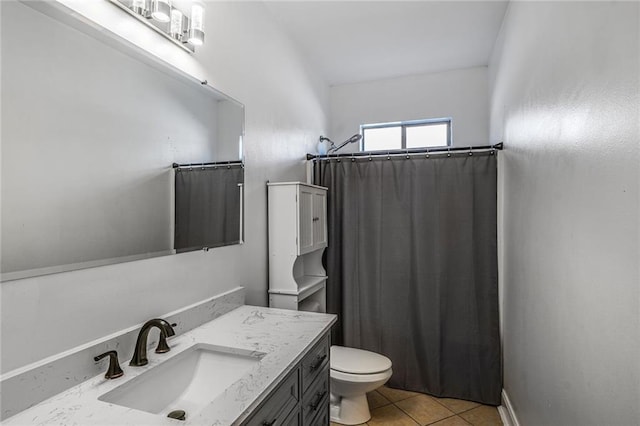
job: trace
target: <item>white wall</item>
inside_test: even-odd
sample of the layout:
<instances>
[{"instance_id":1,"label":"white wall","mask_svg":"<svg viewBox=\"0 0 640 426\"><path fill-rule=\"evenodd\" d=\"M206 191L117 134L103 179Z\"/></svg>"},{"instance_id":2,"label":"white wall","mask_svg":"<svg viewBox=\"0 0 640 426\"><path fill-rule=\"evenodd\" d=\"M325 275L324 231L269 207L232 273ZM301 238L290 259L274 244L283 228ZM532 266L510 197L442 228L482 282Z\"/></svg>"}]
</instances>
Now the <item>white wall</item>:
<instances>
[{"instance_id":1,"label":"white wall","mask_svg":"<svg viewBox=\"0 0 640 426\"><path fill-rule=\"evenodd\" d=\"M86 2L65 1L78 11L103 20L115 32L138 35L136 43L244 103L246 107L246 133L244 138L246 161L245 224L246 244L214 249L206 253L196 252L2 283L2 371L7 371L135 324L240 285L247 287L247 303L266 305L267 270L266 180L304 180L303 155L314 148L318 135L327 131L328 89L304 63L292 44L277 27L261 2L207 2L206 43L194 56L189 56L152 32L139 26L106 1Z\"/></svg>"},{"instance_id":2,"label":"white wall","mask_svg":"<svg viewBox=\"0 0 640 426\"><path fill-rule=\"evenodd\" d=\"M640 86L639 3L632 2L511 2L490 64L491 96L491 141L505 140L505 150L500 154L501 228L501 287L503 299L504 388L522 425L631 425L640 422L639 210L639 94Z\"/></svg>"},{"instance_id":3,"label":"white wall","mask_svg":"<svg viewBox=\"0 0 640 426\"><path fill-rule=\"evenodd\" d=\"M487 145L489 135L488 83L486 66L431 74L415 75L355 84L333 86L330 90L330 117L331 133L326 136L338 143L359 132L359 125L364 124L420 119L452 117L452 142L456 146ZM356 143L344 147L340 152L348 152L359 149Z\"/></svg>"}]
</instances>

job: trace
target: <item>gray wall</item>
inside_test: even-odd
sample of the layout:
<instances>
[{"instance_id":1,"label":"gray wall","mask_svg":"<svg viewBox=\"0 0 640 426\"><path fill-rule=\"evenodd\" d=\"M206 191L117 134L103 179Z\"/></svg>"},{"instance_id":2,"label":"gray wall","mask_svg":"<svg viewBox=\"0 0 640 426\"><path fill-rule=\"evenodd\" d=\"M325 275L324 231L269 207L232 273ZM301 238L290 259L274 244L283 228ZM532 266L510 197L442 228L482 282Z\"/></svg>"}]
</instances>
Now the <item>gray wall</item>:
<instances>
[{"instance_id":1,"label":"gray wall","mask_svg":"<svg viewBox=\"0 0 640 426\"><path fill-rule=\"evenodd\" d=\"M504 389L521 425L631 425L640 423L639 230L639 34L639 6L638 2L511 2L490 65L491 95L491 141L505 140L505 150L500 154L501 280L503 307Z\"/></svg>"},{"instance_id":2,"label":"gray wall","mask_svg":"<svg viewBox=\"0 0 640 426\"><path fill-rule=\"evenodd\" d=\"M207 43L194 55L188 55L150 30L146 31L108 2L75 2L78 9L86 6L90 13L102 13L103 22L117 31L131 31L141 38L135 42L161 58L175 64L245 104L246 108L246 133L244 138L246 159L245 182L246 187L245 244L214 249L207 252L195 252L1 283L1 305L2 371L7 371L74 347L241 285L247 287L247 303L265 305L267 300L267 254L266 181L305 179L304 154L315 146L318 135L325 132L328 106L328 88L304 62L290 40L281 32L261 2L207 2ZM5 1L0 3L0 12L4 14ZM149 156L158 154L150 149Z\"/></svg>"}]
</instances>

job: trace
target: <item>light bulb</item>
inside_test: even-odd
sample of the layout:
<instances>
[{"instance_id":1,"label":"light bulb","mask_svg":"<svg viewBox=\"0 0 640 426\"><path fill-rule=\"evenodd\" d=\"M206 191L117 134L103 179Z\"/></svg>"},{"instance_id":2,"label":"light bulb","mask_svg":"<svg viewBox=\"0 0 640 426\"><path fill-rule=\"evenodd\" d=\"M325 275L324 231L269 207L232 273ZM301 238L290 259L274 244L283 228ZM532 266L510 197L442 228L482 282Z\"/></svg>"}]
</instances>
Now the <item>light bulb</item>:
<instances>
[{"instance_id":1,"label":"light bulb","mask_svg":"<svg viewBox=\"0 0 640 426\"><path fill-rule=\"evenodd\" d=\"M170 33L173 38L180 40L183 34L183 13L175 8L171 10L171 16Z\"/></svg>"},{"instance_id":2,"label":"light bulb","mask_svg":"<svg viewBox=\"0 0 640 426\"><path fill-rule=\"evenodd\" d=\"M171 5L170 0L152 0L152 7L151 14L152 18L160 22L166 23L170 21Z\"/></svg>"},{"instance_id":3,"label":"light bulb","mask_svg":"<svg viewBox=\"0 0 640 426\"><path fill-rule=\"evenodd\" d=\"M144 15L146 11L146 0L132 0L131 7L132 10L137 13L140 14Z\"/></svg>"},{"instance_id":4,"label":"light bulb","mask_svg":"<svg viewBox=\"0 0 640 426\"><path fill-rule=\"evenodd\" d=\"M194 45L198 46L204 44L204 6L200 3L197 2L192 5L191 10L191 21L190 25L188 42Z\"/></svg>"}]
</instances>

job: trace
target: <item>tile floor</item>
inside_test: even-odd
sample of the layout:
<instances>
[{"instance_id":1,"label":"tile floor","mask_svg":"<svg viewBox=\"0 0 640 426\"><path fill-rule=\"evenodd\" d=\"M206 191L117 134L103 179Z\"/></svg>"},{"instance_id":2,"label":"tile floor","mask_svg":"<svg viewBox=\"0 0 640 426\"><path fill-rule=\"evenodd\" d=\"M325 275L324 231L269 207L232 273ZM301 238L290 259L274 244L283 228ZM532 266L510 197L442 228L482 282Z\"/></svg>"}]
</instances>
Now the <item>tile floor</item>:
<instances>
[{"instance_id":1,"label":"tile floor","mask_svg":"<svg viewBox=\"0 0 640 426\"><path fill-rule=\"evenodd\" d=\"M372 417L365 425L370 426L414 426L418 425L449 426L497 426L502 424L499 414L495 407L462 400L446 398L438 398L423 394L394 389L384 386L375 391L367 394ZM332 422L330 426L341 426Z\"/></svg>"}]
</instances>

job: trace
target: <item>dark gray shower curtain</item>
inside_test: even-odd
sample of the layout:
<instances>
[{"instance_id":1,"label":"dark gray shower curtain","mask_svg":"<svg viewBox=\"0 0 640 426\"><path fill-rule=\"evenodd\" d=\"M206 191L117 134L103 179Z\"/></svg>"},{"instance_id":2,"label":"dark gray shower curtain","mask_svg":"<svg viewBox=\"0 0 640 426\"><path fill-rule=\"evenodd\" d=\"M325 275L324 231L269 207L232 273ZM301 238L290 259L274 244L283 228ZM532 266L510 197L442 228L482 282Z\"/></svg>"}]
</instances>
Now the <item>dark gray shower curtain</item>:
<instances>
[{"instance_id":1,"label":"dark gray shower curtain","mask_svg":"<svg viewBox=\"0 0 640 426\"><path fill-rule=\"evenodd\" d=\"M243 170L240 166L229 167L181 169L176 170L175 179L175 236L174 247L179 252L191 250L195 248L212 247L236 243L240 241L240 191L238 184L243 182Z\"/></svg>"},{"instance_id":2,"label":"dark gray shower curtain","mask_svg":"<svg viewBox=\"0 0 640 426\"><path fill-rule=\"evenodd\" d=\"M315 183L329 188L328 195L329 246L326 253L328 275L327 292L328 311L339 315L338 325L334 328L333 343L375 351L389 357L393 363L393 375L388 384L392 387L422 392L437 396L465 399L498 406L501 400L501 366L497 280L496 193L497 176L496 157L486 152L461 155L420 157L360 158L353 161L348 158L315 161L314 169Z\"/></svg>"}]
</instances>

